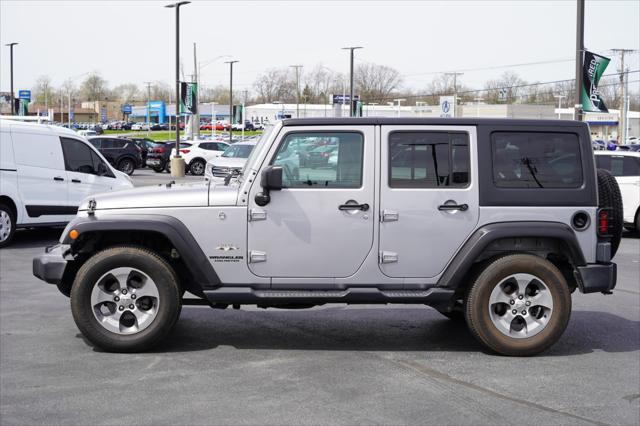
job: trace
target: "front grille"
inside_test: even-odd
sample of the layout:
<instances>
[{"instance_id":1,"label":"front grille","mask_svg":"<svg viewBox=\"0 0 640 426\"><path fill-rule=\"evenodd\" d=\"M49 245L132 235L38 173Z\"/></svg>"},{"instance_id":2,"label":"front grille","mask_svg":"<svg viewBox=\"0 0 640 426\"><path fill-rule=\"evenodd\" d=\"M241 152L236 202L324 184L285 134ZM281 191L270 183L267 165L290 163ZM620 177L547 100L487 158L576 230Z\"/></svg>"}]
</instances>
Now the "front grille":
<instances>
[{"instance_id":1,"label":"front grille","mask_svg":"<svg viewBox=\"0 0 640 426\"><path fill-rule=\"evenodd\" d=\"M242 169L240 168L221 167L215 166L213 167L212 168L212 175L215 177L225 177L230 171L235 170L239 172Z\"/></svg>"}]
</instances>

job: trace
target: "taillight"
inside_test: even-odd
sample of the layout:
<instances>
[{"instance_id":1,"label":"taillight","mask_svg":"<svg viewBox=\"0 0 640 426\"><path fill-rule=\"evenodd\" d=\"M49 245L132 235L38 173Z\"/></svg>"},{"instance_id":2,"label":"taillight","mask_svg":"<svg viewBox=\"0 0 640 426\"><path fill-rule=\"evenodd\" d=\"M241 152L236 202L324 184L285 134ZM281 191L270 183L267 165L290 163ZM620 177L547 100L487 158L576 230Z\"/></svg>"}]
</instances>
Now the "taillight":
<instances>
[{"instance_id":1,"label":"taillight","mask_svg":"<svg viewBox=\"0 0 640 426\"><path fill-rule=\"evenodd\" d=\"M598 219L597 232L600 237L611 237L612 223L611 218L612 210L609 208L603 208L599 209L597 215Z\"/></svg>"},{"instance_id":2,"label":"taillight","mask_svg":"<svg viewBox=\"0 0 640 426\"><path fill-rule=\"evenodd\" d=\"M182 154L186 154L190 152L190 150L188 149L180 149L180 151Z\"/></svg>"},{"instance_id":3,"label":"taillight","mask_svg":"<svg viewBox=\"0 0 640 426\"><path fill-rule=\"evenodd\" d=\"M154 152L159 153L163 153L165 152L165 148L161 147L157 148L155 148Z\"/></svg>"}]
</instances>

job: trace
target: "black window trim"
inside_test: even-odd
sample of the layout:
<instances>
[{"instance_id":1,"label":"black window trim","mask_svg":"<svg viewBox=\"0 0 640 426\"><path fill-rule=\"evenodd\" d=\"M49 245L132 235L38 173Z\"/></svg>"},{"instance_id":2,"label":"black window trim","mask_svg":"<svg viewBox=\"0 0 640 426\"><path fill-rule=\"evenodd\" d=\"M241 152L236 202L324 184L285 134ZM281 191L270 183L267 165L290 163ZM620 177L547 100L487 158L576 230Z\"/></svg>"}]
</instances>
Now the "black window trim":
<instances>
[{"instance_id":1,"label":"black window trim","mask_svg":"<svg viewBox=\"0 0 640 426\"><path fill-rule=\"evenodd\" d=\"M595 181L595 162L588 128L584 123L562 121L554 122L538 121L504 120L500 122L487 121L477 125L478 184L480 206L488 207L493 206L506 206L517 207L521 206L570 207L578 206L582 207L597 206L597 185ZM493 186L493 167L491 147L491 133L498 131L505 132L573 133L578 135L580 147L581 162L585 184L580 188L533 188L523 191L519 188L502 188Z\"/></svg>"},{"instance_id":2,"label":"black window trim","mask_svg":"<svg viewBox=\"0 0 640 426\"><path fill-rule=\"evenodd\" d=\"M548 190L552 189L557 190L575 190L584 188L586 184L586 178L582 160L583 154L582 150L580 134L576 131L548 130L513 130L493 129L490 133L488 142L489 146L491 162L491 181L492 187L502 190ZM578 185L570 187L549 187L545 188L527 187L503 187L496 185L494 174L494 135L495 133L526 134L568 134L573 135L576 137L578 148L578 160L582 173L582 180Z\"/></svg>"},{"instance_id":3,"label":"black window trim","mask_svg":"<svg viewBox=\"0 0 640 426\"><path fill-rule=\"evenodd\" d=\"M472 183L472 162L471 133L467 130L458 130L444 129L440 130L432 129L426 130L415 129L411 130L393 130L388 132L386 141L387 151L387 169L386 190L465 190L471 187ZM392 135L398 133L445 133L449 135L456 134L467 135L467 163L469 171L468 181L466 185L462 186L421 187L395 186L391 186L391 159L390 140ZM452 142L449 136L449 174L450 180L453 169Z\"/></svg>"},{"instance_id":4,"label":"black window trim","mask_svg":"<svg viewBox=\"0 0 640 426\"><path fill-rule=\"evenodd\" d=\"M347 129L341 130L310 130L294 130L286 131L277 137L280 137L277 147L268 163L269 165L273 165L279 151L285 140L292 134L324 134L322 133L331 134L359 134L362 138L362 166L360 172L360 186L356 187L323 187L319 186L295 187L283 187L282 190L306 190L313 189L336 190L341 190L345 189L352 190L361 189L365 188L364 176L365 158L365 152L366 140L364 132L360 130L351 130Z\"/></svg>"}]
</instances>

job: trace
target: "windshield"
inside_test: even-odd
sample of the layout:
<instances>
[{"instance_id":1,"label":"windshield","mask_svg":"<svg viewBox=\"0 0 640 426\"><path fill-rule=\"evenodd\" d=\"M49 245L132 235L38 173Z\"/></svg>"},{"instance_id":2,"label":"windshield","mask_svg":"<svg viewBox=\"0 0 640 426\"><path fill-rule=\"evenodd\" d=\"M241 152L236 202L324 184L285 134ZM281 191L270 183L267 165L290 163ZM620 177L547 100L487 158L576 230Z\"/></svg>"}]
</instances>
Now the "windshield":
<instances>
[{"instance_id":1,"label":"windshield","mask_svg":"<svg viewBox=\"0 0 640 426\"><path fill-rule=\"evenodd\" d=\"M265 125L265 128L263 132L260 136L258 140L256 145L264 143L269 137L273 131L275 127L274 125ZM248 165L252 164L253 160L253 158L259 151L258 149L254 149L245 164Z\"/></svg>"},{"instance_id":2,"label":"windshield","mask_svg":"<svg viewBox=\"0 0 640 426\"><path fill-rule=\"evenodd\" d=\"M223 152L222 157L231 158L248 158L255 145L232 145Z\"/></svg>"}]
</instances>

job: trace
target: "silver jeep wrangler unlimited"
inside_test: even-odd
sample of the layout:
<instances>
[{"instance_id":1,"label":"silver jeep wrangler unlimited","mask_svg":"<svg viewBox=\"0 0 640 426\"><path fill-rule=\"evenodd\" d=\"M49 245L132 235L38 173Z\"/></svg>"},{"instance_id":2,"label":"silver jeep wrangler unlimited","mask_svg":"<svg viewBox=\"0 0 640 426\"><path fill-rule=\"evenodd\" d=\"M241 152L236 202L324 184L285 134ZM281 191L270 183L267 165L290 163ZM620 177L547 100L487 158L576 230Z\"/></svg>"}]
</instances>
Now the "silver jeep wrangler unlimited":
<instances>
[{"instance_id":1,"label":"silver jeep wrangler unlimited","mask_svg":"<svg viewBox=\"0 0 640 426\"><path fill-rule=\"evenodd\" d=\"M90 342L108 351L144 351L161 341L177 322L183 303L197 303L219 308L252 304L262 307L309 307L326 303L427 304L452 319L465 319L473 335L490 350L504 355L532 355L547 349L559 339L570 320L572 291L610 293L616 282L616 266L611 260L619 244L622 225L620 193L613 177L596 169L587 124L571 121L374 118L347 119L288 119L266 130L240 174L221 182L207 181L191 184L165 184L99 195L83 201L76 218L65 229L59 242L33 261L33 273L70 297L74 322ZM186 290L201 299L182 299Z\"/></svg>"}]
</instances>

